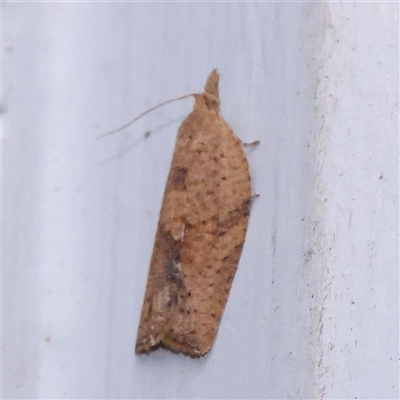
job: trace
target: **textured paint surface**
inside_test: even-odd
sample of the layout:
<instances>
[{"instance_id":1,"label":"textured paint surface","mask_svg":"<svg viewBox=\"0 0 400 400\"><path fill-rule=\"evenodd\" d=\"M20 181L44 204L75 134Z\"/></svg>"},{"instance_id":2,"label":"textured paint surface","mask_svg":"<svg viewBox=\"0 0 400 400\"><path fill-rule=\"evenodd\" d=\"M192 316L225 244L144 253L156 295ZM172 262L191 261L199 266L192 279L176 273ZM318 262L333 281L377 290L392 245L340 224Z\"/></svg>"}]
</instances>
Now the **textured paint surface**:
<instances>
[{"instance_id":1,"label":"textured paint surface","mask_svg":"<svg viewBox=\"0 0 400 400\"><path fill-rule=\"evenodd\" d=\"M161 345L194 357L205 355L212 346L237 268L245 238L250 206L251 188L248 164L241 143L219 113L218 74L215 69L208 78L204 93L195 95L194 109L181 126L179 130L160 214L138 334L136 349L138 353L146 352Z\"/></svg>"}]
</instances>

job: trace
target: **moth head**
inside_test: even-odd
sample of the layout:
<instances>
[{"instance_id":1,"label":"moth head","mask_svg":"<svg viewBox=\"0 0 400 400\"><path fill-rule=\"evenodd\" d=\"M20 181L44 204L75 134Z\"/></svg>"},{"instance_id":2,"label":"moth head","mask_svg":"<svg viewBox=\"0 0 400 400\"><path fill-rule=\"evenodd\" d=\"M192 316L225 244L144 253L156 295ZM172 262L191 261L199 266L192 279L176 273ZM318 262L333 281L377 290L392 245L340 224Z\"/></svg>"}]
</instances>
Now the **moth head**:
<instances>
[{"instance_id":1,"label":"moth head","mask_svg":"<svg viewBox=\"0 0 400 400\"><path fill-rule=\"evenodd\" d=\"M208 108L219 108L219 104L220 104L218 88L219 79L219 75L216 69L214 69L209 76L206 83L205 88L204 95L206 100L206 104Z\"/></svg>"}]
</instances>

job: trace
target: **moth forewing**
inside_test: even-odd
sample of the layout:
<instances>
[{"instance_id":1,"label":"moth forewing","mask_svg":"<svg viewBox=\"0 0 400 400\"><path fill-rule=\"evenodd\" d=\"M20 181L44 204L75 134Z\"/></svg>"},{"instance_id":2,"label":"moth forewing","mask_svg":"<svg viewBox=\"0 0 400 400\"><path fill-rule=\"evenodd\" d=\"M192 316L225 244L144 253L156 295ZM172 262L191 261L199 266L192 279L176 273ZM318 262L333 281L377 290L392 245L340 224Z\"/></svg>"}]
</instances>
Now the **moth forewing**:
<instances>
[{"instance_id":1,"label":"moth forewing","mask_svg":"<svg viewBox=\"0 0 400 400\"><path fill-rule=\"evenodd\" d=\"M193 111L185 120L179 129L161 209L138 332L136 347L137 353L147 352L161 345L193 357L198 357L207 353L212 346L229 294L232 282L238 266L248 224L251 194L251 187L248 163L244 153L242 144L219 113L218 74L215 69L208 78L204 93L194 95L195 103Z\"/></svg>"}]
</instances>

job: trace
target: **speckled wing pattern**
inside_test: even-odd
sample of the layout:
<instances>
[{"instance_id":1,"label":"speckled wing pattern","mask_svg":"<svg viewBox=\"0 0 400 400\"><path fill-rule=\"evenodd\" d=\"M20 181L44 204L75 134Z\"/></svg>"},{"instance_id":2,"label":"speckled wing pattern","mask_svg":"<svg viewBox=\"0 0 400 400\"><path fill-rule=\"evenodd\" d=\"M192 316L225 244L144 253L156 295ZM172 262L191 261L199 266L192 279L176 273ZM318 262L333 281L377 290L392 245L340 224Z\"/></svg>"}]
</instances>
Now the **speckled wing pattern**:
<instances>
[{"instance_id":1,"label":"speckled wing pattern","mask_svg":"<svg viewBox=\"0 0 400 400\"><path fill-rule=\"evenodd\" d=\"M194 111L185 119L179 130L160 214L136 344L136 353L144 353L160 346L195 357L202 356L210 350L217 332L241 254L247 228L250 207L251 189L249 169L242 144L219 113L218 74L215 69L208 78L204 93L195 95Z\"/></svg>"}]
</instances>

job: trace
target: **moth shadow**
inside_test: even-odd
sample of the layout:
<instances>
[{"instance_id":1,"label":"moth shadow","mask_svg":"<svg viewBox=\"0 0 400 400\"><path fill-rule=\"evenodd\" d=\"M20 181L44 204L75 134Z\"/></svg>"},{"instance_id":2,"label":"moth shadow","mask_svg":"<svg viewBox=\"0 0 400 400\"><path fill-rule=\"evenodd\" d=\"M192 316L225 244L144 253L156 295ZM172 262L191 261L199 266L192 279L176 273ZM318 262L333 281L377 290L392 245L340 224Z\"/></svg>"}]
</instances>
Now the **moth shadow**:
<instances>
[{"instance_id":1,"label":"moth shadow","mask_svg":"<svg viewBox=\"0 0 400 400\"><path fill-rule=\"evenodd\" d=\"M116 154L112 156L107 158L98 165L102 167L107 165L114 161L115 161L125 156L134 149L138 145L145 140L149 140L151 136L155 133L163 130L173 125L177 124L183 120L183 117L182 117L171 120L164 124L160 125L154 129L150 130L146 130L146 131L140 138L135 140L132 144L120 151Z\"/></svg>"},{"instance_id":2,"label":"moth shadow","mask_svg":"<svg viewBox=\"0 0 400 400\"><path fill-rule=\"evenodd\" d=\"M208 362L209 357L211 356L212 350L205 354L195 355L185 352L175 350L168 346L162 343L159 343L147 351L143 352L135 352L137 357L137 361L140 365L143 361L144 363L169 359L171 357L179 357L176 359L184 362L188 361L188 362L192 361L195 368L201 367Z\"/></svg>"}]
</instances>

